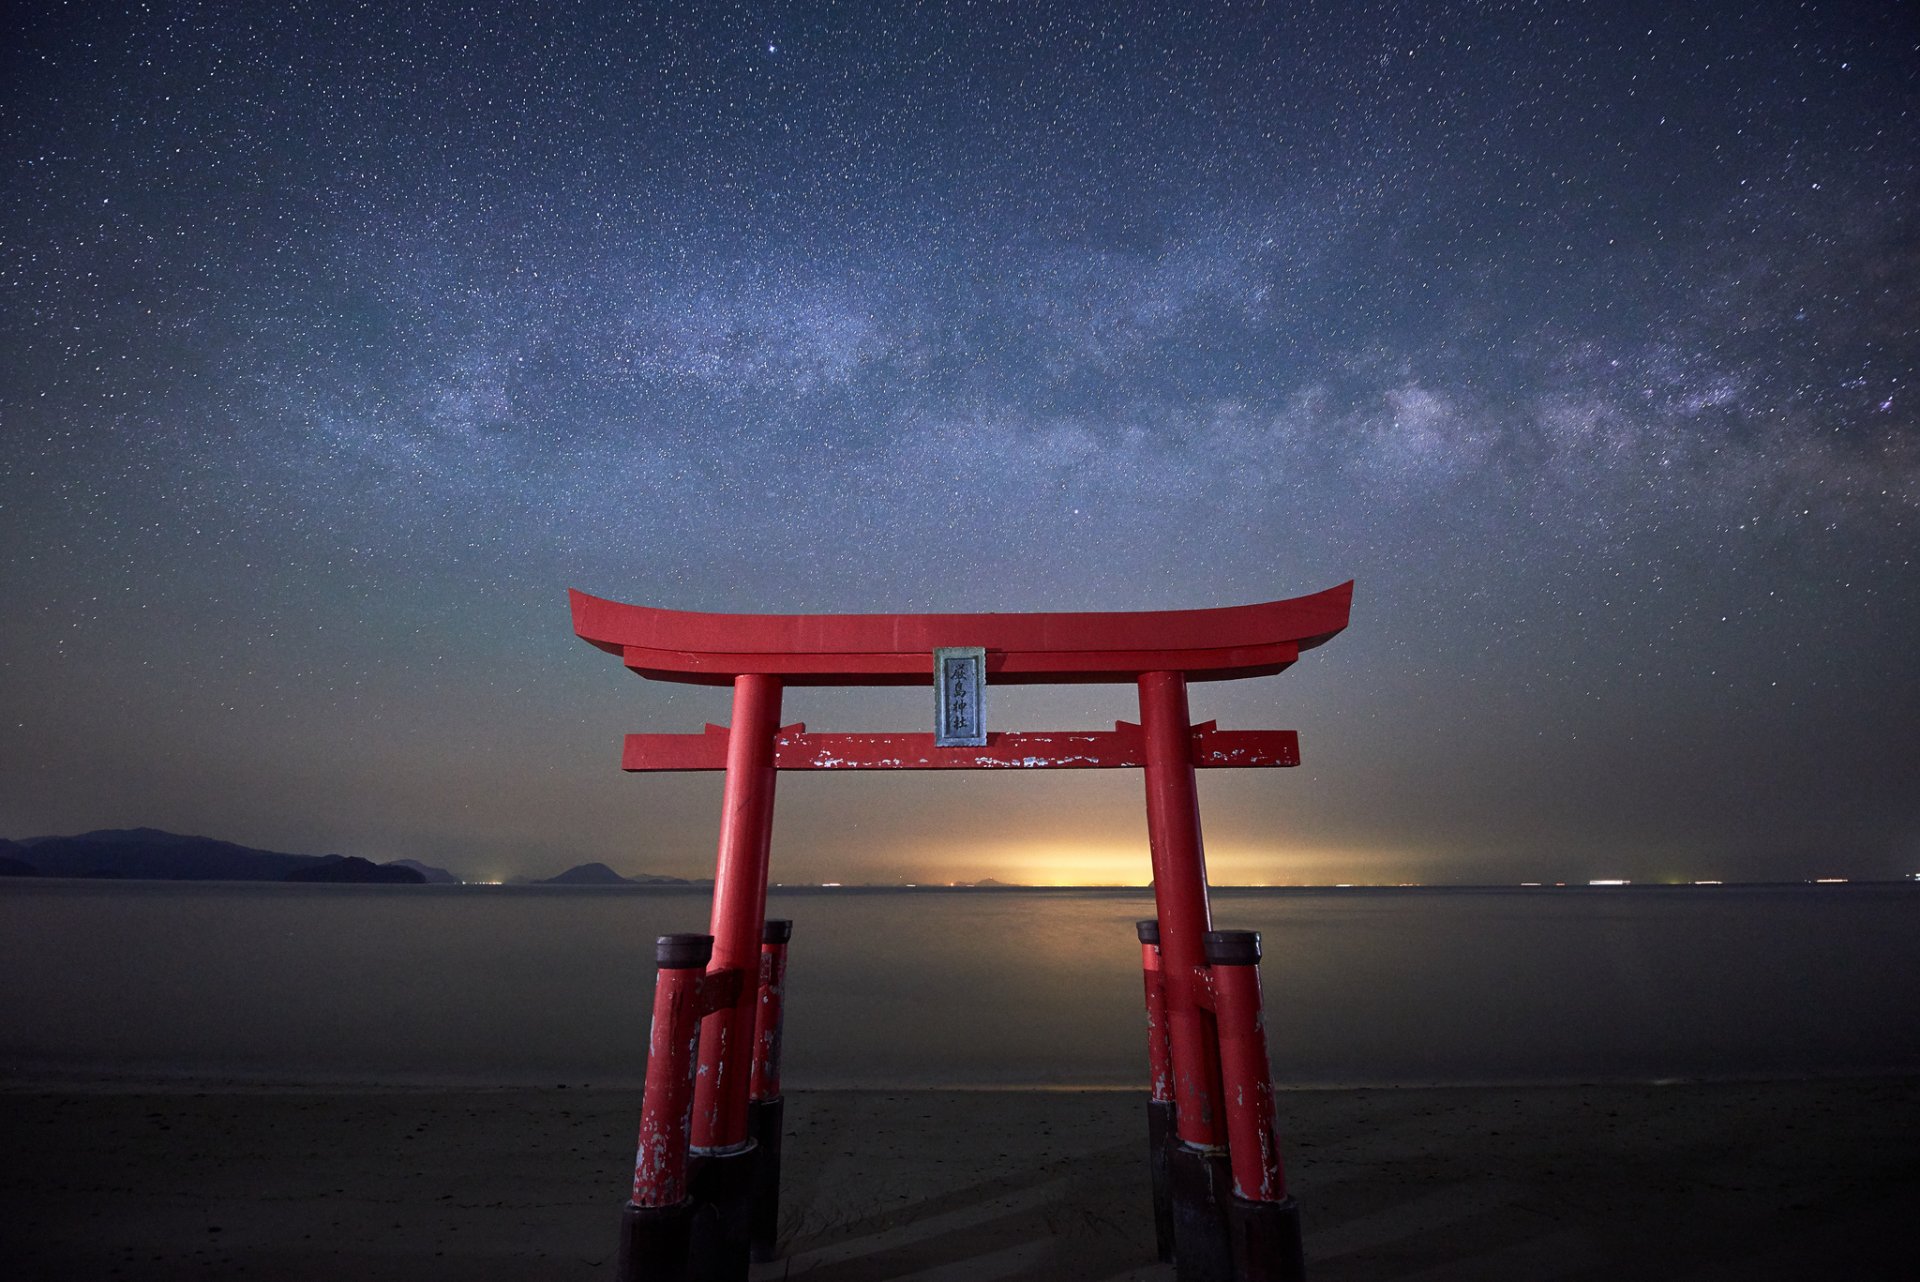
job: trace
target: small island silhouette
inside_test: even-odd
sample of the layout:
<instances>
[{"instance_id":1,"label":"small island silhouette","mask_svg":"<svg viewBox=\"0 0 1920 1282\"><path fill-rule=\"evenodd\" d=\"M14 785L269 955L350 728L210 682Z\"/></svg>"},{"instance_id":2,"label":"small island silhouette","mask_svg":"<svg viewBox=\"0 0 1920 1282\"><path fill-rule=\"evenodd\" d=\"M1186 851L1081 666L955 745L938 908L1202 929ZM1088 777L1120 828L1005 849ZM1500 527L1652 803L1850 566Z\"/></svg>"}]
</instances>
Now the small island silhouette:
<instances>
[{"instance_id":1,"label":"small island silhouette","mask_svg":"<svg viewBox=\"0 0 1920 1282\"><path fill-rule=\"evenodd\" d=\"M680 877L643 873L629 877L618 873L602 862L589 862L572 867L552 877L534 880L527 884L547 885L592 886L646 885L659 886L707 884Z\"/></svg>"}]
</instances>

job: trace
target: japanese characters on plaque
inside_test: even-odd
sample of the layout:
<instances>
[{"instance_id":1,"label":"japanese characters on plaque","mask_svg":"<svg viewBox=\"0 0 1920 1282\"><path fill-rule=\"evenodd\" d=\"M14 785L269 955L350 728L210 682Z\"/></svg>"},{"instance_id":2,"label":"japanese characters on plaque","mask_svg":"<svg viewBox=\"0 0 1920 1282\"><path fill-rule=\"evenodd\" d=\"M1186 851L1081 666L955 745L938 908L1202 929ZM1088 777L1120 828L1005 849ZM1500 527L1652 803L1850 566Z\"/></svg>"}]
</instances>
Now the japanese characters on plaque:
<instances>
[{"instance_id":1,"label":"japanese characters on plaque","mask_svg":"<svg viewBox=\"0 0 1920 1282\"><path fill-rule=\"evenodd\" d=\"M985 649L981 647L943 647L934 649L935 721L934 743L936 747L983 746L987 743L984 702L985 673Z\"/></svg>"}]
</instances>

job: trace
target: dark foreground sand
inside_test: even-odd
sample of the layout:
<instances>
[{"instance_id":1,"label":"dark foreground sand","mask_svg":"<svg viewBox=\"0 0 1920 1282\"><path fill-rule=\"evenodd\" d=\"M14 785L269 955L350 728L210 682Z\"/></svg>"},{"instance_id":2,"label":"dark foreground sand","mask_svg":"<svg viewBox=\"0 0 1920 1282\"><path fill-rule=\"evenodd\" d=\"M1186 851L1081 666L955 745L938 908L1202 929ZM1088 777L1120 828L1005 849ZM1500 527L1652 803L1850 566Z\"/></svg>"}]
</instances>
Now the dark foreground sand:
<instances>
[{"instance_id":1,"label":"dark foreground sand","mask_svg":"<svg viewBox=\"0 0 1920 1282\"><path fill-rule=\"evenodd\" d=\"M1305 1208L1312 1279L1695 1279L1902 1279L1920 1277L1920 1081L1301 1091L1281 1099L1295 1189ZM633 1093L597 1090L289 1092L106 1088L57 1090L18 1084L0 1089L0 1278L490 1280L607 1278L639 1102ZM784 1262L756 1268L756 1278L869 1279L1171 1279L1171 1269L1153 1264L1140 1097L1113 1093L804 1093L790 1097Z\"/></svg>"}]
</instances>

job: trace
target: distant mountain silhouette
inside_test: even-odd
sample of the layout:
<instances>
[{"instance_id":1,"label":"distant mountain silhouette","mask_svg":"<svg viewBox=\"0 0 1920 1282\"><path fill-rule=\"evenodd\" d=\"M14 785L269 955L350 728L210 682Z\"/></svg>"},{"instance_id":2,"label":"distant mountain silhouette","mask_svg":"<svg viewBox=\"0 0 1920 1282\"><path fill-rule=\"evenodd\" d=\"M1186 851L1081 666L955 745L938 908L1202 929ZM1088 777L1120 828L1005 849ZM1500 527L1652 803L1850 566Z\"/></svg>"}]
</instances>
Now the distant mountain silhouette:
<instances>
[{"instance_id":1,"label":"distant mountain silhouette","mask_svg":"<svg viewBox=\"0 0 1920 1282\"><path fill-rule=\"evenodd\" d=\"M551 878L537 879L535 884L565 885L617 885L632 884L629 879L615 872L604 863L588 862L571 868Z\"/></svg>"},{"instance_id":2,"label":"distant mountain silhouette","mask_svg":"<svg viewBox=\"0 0 1920 1282\"><path fill-rule=\"evenodd\" d=\"M551 878L537 879L530 884L559 885L692 885L687 879L643 873L633 877L622 876L603 863L589 862L569 869Z\"/></svg>"},{"instance_id":3,"label":"distant mountain silhouette","mask_svg":"<svg viewBox=\"0 0 1920 1282\"><path fill-rule=\"evenodd\" d=\"M425 882L431 884L460 884L461 880L446 869L433 866L411 859L392 860L387 866L410 869L420 874Z\"/></svg>"},{"instance_id":4,"label":"distant mountain silhouette","mask_svg":"<svg viewBox=\"0 0 1920 1282\"><path fill-rule=\"evenodd\" d=\"M21 859L8 854L0 854L0 876L36 876L40 873L35 866ZM9 847L13 843L7 843Z\"/></svg>"},{"instance_id":5,"label":"distant mountain silhouette","mask_svg":"<svg viewBox=\"0 0 1920 1282\"><path fill-rule=\"evenodd\" d=\"M344 862L342 855L301 855L263 850L205 837L183 835L150 828L95 831L73 836L35 837L5 844L4 855L28 864L39 875L58 877L95 877L170 880L282 881L297 870Z\"/></svg>"},{"instance_id":6,"label":"distant mountain silhouette","mask_svg":"<svg viewBox=\"0 0 1920 1282\"><path fill-rule=\"evenodd\" d=\"M417 870L395 864L379 865L358 856L328 857L318 863L292 870L283 879L289 882L392 884L424 884L427 879Z\"/></svg>"}]
</instances>

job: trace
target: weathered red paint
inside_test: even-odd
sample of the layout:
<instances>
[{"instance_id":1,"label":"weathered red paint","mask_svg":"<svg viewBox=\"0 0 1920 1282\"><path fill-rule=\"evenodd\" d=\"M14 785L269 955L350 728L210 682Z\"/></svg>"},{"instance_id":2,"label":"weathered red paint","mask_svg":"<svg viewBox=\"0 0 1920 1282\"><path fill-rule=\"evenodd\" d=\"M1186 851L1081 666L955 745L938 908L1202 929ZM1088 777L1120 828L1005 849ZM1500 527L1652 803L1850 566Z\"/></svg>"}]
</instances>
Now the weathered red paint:
<instances>
[{"instance_id":1,"label":"weathered red paint","mask_svg":"<svg viewBox=\"0 0 1920 1282\"><path fill-rule=\"evenodd\" d=\"M1143 942L1141 946L1148 1033L1151 1099L1165 1103L1174 1099L1171 1054L1166 1021L1164 979L1160 949L1157 944Z\"/></svg>"},{"instance_id":2,"label":"weathered red paint","mask_svg":"<svg viewBox=\"0 0 1920 1282\"><path fill-rule=\"evenodd\" d=\"M703 1019L715 1010L732 1005L741 987L738 971L707 971L703 960L677 965L666 960L667 940L662 940L663 959L656 975L642 1113L631 1201L641 1207L671 1207L686 1200L693 1081Z\"/></svg>"},{"instance_id":3,"label":"weathered red paint","mask_svg":"<svg viewBox=\"0 0 1920 1282\"><path fill-rule=\"evenodd\" d=\"M788 945L786 941L767 938L762 942L757 1000L754 1043L749 1098L756 1101L770 1100L781 1095L780 1067L784 1017L784 986Z\"/></svg>"},{"instance_id":4,"label":"weathered red paint","mask_svg":"<svg viewBox=\"0 0 1920 1282\"><path fill-rule=\"evenodd\" d=\"M1168 1031L1172 1054L1177 1128L1181 1141L1197 1147L1215 1147L1225 1143L1213 1018L1203 1003L1204 941L1211 919L1191 750L1192 739L1185 678L1178 672L1144 673L1138 680L1142 725L1146 740L1146 803Z\"/></svg>"},{"instance_id":5,"label":"weathered red paint","mask_svg":"<svg viewBox=\"0 0 1920 1282\"><path fill-rule=\"evenodd\" d=\"M1279 1202L1288 1195L1276 1126L1274 1098L1264 1024L1258 962L1233 965L1217 959L1210 964L1211 987L1218 1032L1231 1161L1235 1194L1248 1201Z\"/></svg>"},{"instance_id":6,"label":"weathered red paint","mask_svg":"<svg viewBox=\"0 0 1920 1282\"><path fill-rule=\"evenodd\" d=\"M728 743L712 910L713 968L757 976L762 939L776 771L772 759L772 745L779 718L781 681L763 674L741 674L735 682L731 736ZM758 985L742 984L733 1004L710 1015L704 1027L695 1090L691 1143L702 1149L729 1149L747 1142L747 1089L751 1064Z\"/></svg>"},{"instance_id":7,"label":"weathered red paint","mask_svg":"<svg viewBox=\"0 0 1920 1282\"><path fill-rule=\"evenodd\" d=\"M985 747L936 747L933 734L810 734L802 723L783 727L774 735L774 766L781 770L871 769L1134 768L1145 766L1145 739L1140 725L1121 721L1110 731L990 732ZM1191 760L1196 768L1292 767L1299 764L1298 734L1293 731L1221 731L1213 721L1192 728ZM631 772L723 770L731 731L710 723L701 734L630 734L625 737L622 768Z\"/></svg>"},{"instance_id":8,"label":"weathered red paint","mask_svg":"<svg viewBox=\"0 0 1920 1282\"><path fill-rule=\"evenodd\" d=\"M653 1004L648 1060L632 1196L635 1205L654 1207L676 1206L686 1198L686 1172L693 1079L699 1035L698 990L702 976L697 970L659 970Z\"/></svg>"},{"instance_id":9,"label":"weathered red paint","mask_svg":"<svg viewBox=\"0 0 1920 1282\"><path fill-rule=\"evenodd\" d=\"M787 685L923 685L932 683L931 650L941 646L983 646L990 684L1130 682L1149 671L1181 671L1194 680L1224 680L1278 673L1347 626L1352 582L1316 594L1254 605L1194 610L1112 613L865 615L739 615L686 612L625 604L570 591L575 632L644 676L669 681L725 685L744 672L777 676Z\"/></svg>"}]
</instances>

